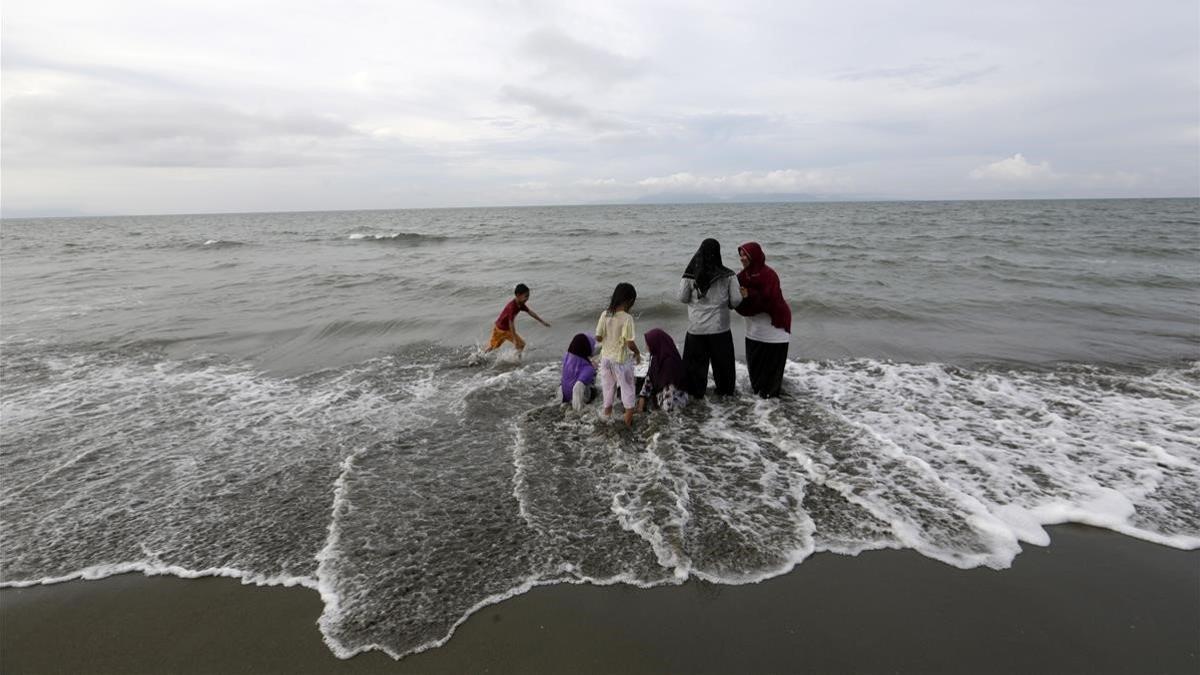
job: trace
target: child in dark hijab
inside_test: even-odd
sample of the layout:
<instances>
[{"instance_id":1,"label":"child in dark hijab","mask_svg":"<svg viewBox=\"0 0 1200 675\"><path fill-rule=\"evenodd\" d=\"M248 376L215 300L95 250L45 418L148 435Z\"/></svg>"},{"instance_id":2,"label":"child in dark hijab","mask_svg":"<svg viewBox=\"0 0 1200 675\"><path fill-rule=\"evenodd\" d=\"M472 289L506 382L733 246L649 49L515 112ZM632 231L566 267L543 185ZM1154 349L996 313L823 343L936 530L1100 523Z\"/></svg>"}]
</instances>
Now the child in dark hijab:
<instances>
[{"instance_id":1,"label":"child in dark hijab","mask_svg":"<svg viewBox=\"0 0 1200 675\"><path fill-rule=\"evenodd\" d=\"M710 238L703 241L686 268L681 280L678 299L688 305L689 324L684 344L683 359L688 377L687 391L692 398L701 398L705 395L710 365L717 395L730 395L734 393L736 377L733 340L730 328L730 309L737 307L742 299L734 272L722 264L719 242Z\"/></svg>"},{"instance_id":2,"label":"child in dark hijab","mask_svg":"<svg viewBox=\"0 0 1200 675\"><path fill-rule=\"evenodd\" d=\"M574 336L563 358L562 366L561 387L562 401L578 409L593 399L595 392L594 386L596 370L591 360L596 350L596 340L590 335L579 333Z\"/></svg>"},{"instance_id":3,"label":"child in dark hijab","mask_svg":"<svg viewBox=\"0 0 1200 675\"><path fill-rule=\"evenodd\" d=\"M644 335L650 357L650 362L642 389L639 395L638 408L639 412L645 410L646 400L650 401L652 406L670 412L683 408L688 402L689 398L686 389L686 372L678 350L671 336L661 329L652 329Z\"/></svg>"}]
</instances>

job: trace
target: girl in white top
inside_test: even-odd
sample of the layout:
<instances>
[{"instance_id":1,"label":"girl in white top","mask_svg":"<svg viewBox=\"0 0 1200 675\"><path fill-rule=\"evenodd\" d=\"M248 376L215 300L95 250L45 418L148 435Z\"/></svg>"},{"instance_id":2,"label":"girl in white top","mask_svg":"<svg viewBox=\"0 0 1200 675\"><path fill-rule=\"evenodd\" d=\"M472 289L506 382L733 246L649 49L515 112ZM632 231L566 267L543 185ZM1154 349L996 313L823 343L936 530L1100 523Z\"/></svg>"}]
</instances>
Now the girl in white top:
<instances>
[{"instance_id":1,"label":"girl in white top","mask_svg":"<svg viewBox=\"0 0 1200 675\"><path fill-rule=\"evenodd\" d=\"M610 418L616 387L620 387L626 425L631 426L636 399L634 363L641 363L641 355L636 343L633 317L628 312L636 302L636 290L631 284L623 282L617 285L612 295L608 309L601 314L595 331L596 337L601 343L601 363L600 372L603 397L603 415Z\"/></svg>"}]
</instances>

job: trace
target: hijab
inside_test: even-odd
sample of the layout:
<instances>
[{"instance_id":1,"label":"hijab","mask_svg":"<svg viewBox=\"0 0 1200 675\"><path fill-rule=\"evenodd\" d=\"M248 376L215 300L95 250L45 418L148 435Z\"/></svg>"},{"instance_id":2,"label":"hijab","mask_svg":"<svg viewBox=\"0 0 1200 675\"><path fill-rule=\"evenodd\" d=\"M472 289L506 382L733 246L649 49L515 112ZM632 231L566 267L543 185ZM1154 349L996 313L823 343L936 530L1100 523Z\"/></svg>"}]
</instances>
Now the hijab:
<instances>
[{"instance_id":1,"label":"hijab","mask_svg":"<svg viewBox=\"0 0 1200 675\"><path fill-rule=\"evenodd\" d=\"M745 317L765 312L770 315L772 326L791 332L791 308L783 297L779 279L775 271L765 264L765 255L760 245L755 242L748 242L739 247L739 251L746 253L749 263L737 276L740 285L751 293L734 309Z\"/></svg>"},{"instance_id":2,"label":"hijab","mask_svg":"<svg viewBox=\"0 0 1200 675\"><path fill-rule=\"evenodd\" d=\"M672 337L661 329L652 329L645 334L645 339L651 358L647 373L652 389L657 392L669 385L673 385L679 389L683 389L685 384L685 370L678 350Z\"/></svg>"},{"instance_id":3,"label":"hijab","mask_svg":"<svg viewBox=\"0 0 1200 675\"><path fill-rule=\"evenodd\" d=\"M567 352L585 359L590 359L594 351L595 345L595 339L587 334L579 333L574 336L568 348Z\"/></svg>"},{"instance_id":4,"label":"hijab","mask_svg":"<svg viewBox=\"0 0 1200 675\"><path fill-rule=\"evenodd\" d=\"M580 332L574 336L563 358L561 381L561 392L563 402L571 402L572 392L575 382L580 381L590 385L594 383L595 377L595 369L590 362L590 358L594 352L596 343L594 337Z\"/></svg>"},{"instance_id":5,"label":"hijab","mask_svg":"<svg viewBox=\"0 0 1200 675\"><path fill-rule=\"evenodd\" d=\"M700 296L704 297L712 283L720 279L734 275L733 271L723 265L721 259L719 242L711 237L703 241L689 263L683 274L683 278L693 279Z\"/></svg>"}]
</instances>

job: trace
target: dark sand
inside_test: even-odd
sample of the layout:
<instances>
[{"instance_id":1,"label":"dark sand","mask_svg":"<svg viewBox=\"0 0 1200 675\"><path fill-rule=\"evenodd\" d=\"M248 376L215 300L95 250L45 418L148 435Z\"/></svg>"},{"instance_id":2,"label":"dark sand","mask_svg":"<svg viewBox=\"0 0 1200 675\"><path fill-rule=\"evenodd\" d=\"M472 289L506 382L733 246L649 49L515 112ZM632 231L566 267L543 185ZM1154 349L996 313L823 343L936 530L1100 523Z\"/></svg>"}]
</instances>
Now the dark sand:
<instances>
[{"instance_id":1,"label":"dark sand","mask_svg":"<svg viewBox=\"0 0 1200 675\"><path fill-rule=\"evenodd\" d=\"M651 589L562 585L543 587L474 614L444 647L396 661L376 651L342 662L323 643L315 622L322 608L318 594L304 588L248 587L228 578L190 580L129 574L100 580L0 591L0 669L5 673L485 673L651 673L878 672L897 673L1199 673L1200 664L1200 551L1182 552L1084 526L1052 527L1052 546L1028 547L1009 570L959 570L907 551L868 552L856 557L818 553L787 575L758 584L734 587L698 583Z\"/></svg>"}]
</instances>

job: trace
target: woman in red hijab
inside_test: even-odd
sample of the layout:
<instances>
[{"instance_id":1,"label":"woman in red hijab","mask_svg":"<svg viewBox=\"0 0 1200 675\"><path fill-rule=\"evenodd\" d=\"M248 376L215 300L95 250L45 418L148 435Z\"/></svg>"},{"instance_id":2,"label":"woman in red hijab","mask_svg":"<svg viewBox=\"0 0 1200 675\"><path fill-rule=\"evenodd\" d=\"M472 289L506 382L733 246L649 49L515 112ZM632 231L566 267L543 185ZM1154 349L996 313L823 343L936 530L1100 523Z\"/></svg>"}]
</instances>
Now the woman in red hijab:
<instances>
[{"instance_id":1,"label":"woman in red hijab","mask_svg":"<svg viewBox=\"0 0 1200 675\"><path fill-rule=\"evenodd\" d=\"M734 309L746 318L745 350L752 390L763 398L775 397L780 393L791 335L791 310L782 293L778 276L773 269L765 264L765 255L757 242L748 242L737 248L743 269L737 276L744 300Z\"/></svg>"}]
</instances>

